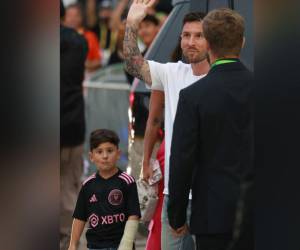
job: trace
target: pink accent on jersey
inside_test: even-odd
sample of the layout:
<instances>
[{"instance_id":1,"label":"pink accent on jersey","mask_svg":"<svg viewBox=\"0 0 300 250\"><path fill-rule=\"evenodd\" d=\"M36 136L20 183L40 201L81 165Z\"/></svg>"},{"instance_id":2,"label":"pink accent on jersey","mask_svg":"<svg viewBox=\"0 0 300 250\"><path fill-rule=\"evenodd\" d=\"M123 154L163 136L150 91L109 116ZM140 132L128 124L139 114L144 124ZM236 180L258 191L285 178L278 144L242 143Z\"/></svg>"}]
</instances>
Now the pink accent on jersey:
<instances>
[{"instance_id":1,"label":"pink accent on jersey","mask_svg":"<svg viewBox=\"0 0 300 250\"><path fill-rule=\"evenodd\" d=\"M127 178L120 175L118 177L122 179L128 184L130 184L130 182L126 179Z\"/></svg>"},{"instance_id":2,"label":"pink accent on jersey","mask_svg":"<svg viewBox=\"0 0 300 250\"><path fill-rule=\"evenodd\" d=\"M131 176L129 175L125 172L123 172L122 175L127 177L133 182L131 183L135 182L135 179Z\"/></svg>"},{"instance_id":3,"label":"pink accent on jersey","mask_svg":"<svg viewBox=\"0 0 300 250\"><path fill-rule=\"evenodd\" d=\"M93 174L86 179L83 183L82 185L84 185L89 181L92 179L96 178L96 174L95 173Z\"/></svg>"},{"instance_id":4,"label":"pink accent on jersey","mask_svg":"<svg viewBox=\"0 0 300 250\"><path fill-rule=\"evenodd\" d=\"M124 178L125 176L126 180L127 178L130 183L134 183L133 182L131 178L128 177L130 176L122 175Z\"/></svg>"},{"instance_id":5,"label":"pink accent on jersey","mask_svg":"<svg viewBox=\"0 0 300 250\"><path fill-rule=\"evenodd\" d=\"M119 176L121 176L126 179L130 184L131 182L131 181L129 177L125 175L123 175L123 173Z\"/></svg>"},{"instance_id":6,"label":"pink accent on jersey","mask_svg":"<svg viewBox=\"0 0 300 250\"><path fill-rule=\"evenodd\" d=\"M126 180L127 184L129 184L135 182L134 178L124 172L122 173L118 176L124 180L126 179L127 181Z\"/></svg>"},{"instance_id":7,"label":"pink accent on jersey","mask_svg":"<svg viewBox=\"0 0 300 250\"><path fill-rule=\"evenodd\" d=\"M99 217L95 214L94 213L89 217L88 221L89 220L91 227L95 228L98 224L99 221Z\"/></svg>"},{"instance_id":8,"label":"pink accent on jersey","mask_svg":"<svg viewBox=\"0 0 300 250\"><path fill-rule=\"evenodd\" d=\"M107 216L108 220L108 224L112 224L114 221L113 217L114 219L114 217L110 215Z\"/></svg>"},{"instance_id":9,"label":"pink accent on jersey","mask_svg":"<svg viewBox=\"0 0 300 250\"><path fill-rule=\"evenodd\" d=\"M109 215L101 216L101 223L102 225L107 224L111 224L115 223L122 222L125 220L125 215L124 213L120 213L120 214Z\"/></svg>"},{"instance_id":10,"label":"pink accent on jersey","mask_svg":"<svg viewBox=\"0 0 300 250\"><path fill-rule=\"evenodd\" d=\"M123 222L125 219L125 214L121 213L119 217L121 222Z\"/></svg>"}]
</instances>

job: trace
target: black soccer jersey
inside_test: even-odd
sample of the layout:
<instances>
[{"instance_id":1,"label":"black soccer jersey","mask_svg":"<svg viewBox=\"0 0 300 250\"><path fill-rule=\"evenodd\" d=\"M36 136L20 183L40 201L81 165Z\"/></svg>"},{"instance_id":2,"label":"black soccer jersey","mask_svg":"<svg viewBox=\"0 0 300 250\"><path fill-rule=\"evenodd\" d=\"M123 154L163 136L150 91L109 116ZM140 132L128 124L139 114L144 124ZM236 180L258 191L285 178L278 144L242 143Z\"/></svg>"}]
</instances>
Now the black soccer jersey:
<instances>
[{"instance_id":1,"label":"black soccer jersey","mask_svg":"<svg viewBox=\"0 0 300 250\"><path fill-rule=\"evenodd\" d=\"M107 179L101 177L98 172L94 174L85 180L80 191L73 216L74 218L88 222L89 226L86 235L88 248L97 248L118 247L123 234L124 229L128 216L135 215L140 217L140 210L136 184L133 177L120 170L114 175Z\"/></svg>"}]
</instances>

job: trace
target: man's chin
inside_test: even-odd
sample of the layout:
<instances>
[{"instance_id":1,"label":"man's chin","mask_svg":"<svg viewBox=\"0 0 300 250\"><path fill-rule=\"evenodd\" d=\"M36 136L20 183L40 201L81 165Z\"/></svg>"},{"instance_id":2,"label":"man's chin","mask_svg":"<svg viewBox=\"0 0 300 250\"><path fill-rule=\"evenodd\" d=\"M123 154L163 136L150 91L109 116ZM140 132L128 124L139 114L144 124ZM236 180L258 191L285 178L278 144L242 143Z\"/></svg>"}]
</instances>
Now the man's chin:
<instances>
[{"instance_id":1,"label":"man's chin","mask_svg":"<svg viewBox=\"0 0 300 250\"><path fill-rule=\"evenodd\" d=\"M200 57L197 58L193 57L190 57L186 58L186 59L189 64L192 64L193 62L193 64L202 62L203 61L207 59L207 57L199 58Z\"/></svg>"},{"instance_id":2,"label":"man's chin","mask_svg":"<svg viewBox=\"0 0 300 250\"><path fill-rule=\"evenodd\" d=\"M190 64L194 63L193 64L202 62L204 59L202 60L195 58L191 58L193 59L187 59L187 62Z\"/></svg>"}]
</instances>

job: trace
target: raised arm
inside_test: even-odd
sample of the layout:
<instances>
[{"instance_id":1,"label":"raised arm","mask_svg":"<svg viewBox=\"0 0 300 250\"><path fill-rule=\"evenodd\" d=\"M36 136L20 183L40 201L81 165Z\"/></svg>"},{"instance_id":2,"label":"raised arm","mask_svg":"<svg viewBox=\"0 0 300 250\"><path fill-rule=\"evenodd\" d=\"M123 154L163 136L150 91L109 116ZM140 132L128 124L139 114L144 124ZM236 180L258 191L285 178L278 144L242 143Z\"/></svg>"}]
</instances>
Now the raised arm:
<instances>
[{"instance_id":1,"label":"raised arm","mask_svg":"<svg viewBox=\"0 0 300 250\"><path fill-rule=\"evenodd\" d=\"M125 68L127 72L133 76L138 78L146 83L147 83L150 87L152 83L149 66L148 62L144 59L138 47L137 40L137 36L138 28L140 23L147 14L147 9L153 6L156 0L134 0L129 10L126 23L126 27L124 41L123 45L125 64Z\"/></svg>"}]
</instances>

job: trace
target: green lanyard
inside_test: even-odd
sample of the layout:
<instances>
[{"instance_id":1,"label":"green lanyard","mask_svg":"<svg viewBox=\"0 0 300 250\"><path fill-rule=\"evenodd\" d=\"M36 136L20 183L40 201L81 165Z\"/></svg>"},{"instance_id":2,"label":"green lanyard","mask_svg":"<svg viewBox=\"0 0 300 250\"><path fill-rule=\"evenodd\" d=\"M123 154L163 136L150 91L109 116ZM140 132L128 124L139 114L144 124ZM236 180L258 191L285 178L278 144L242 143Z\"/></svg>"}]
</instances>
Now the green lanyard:
<instances>
[{"instance_id":1,"label":"green lanyard","mask_svg":"<svg viewBox=\"0 0 300 250\"><path fill-rule=\"evenodd\" d=\"M237 60L227 59L218 59L211 65L211 69L212 68L217 65L229 63L237 62Z\"/></svg>"}]
</instances>

